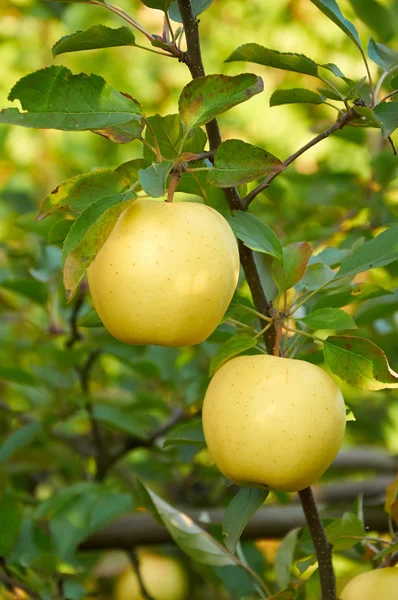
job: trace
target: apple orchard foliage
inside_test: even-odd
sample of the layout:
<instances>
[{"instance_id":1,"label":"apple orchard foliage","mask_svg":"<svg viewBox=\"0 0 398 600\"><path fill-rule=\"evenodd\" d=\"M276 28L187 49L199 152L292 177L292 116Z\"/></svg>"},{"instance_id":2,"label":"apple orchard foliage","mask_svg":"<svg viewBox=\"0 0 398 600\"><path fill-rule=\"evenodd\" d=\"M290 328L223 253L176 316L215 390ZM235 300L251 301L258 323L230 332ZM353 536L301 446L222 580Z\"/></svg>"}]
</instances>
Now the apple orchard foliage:
<instances>
[{"instance_id":1,"label":"apple orchard foliage","mask_svg":"<svg viewBox=\"0 0 398 600\"><path fill-rule=\"evenodd\" d=\"M397 365L398 232L396 203L397 159L391 148L398 119L396 64L398 60L391 24L398 16L397 2L350 2L355 24L344 16L335 0L301 0L299 10L285 2L279 28L299 23L319 46L313 56L311 44L272 50L267 23L278 23L276 13L257 2L254 15L248 3L194 0L205 47L216 47L216 72L181 84L185 45L177 2L147 0L119 8L99 0L96 6L50 3L11 11L39 22L49 19L68 33L53 45L53 58L63 55L68 66L38 64L35 72L14 77L8 105L0 114L4 136L38 128L46 151L32 161L36 186L33 199L24 189L23 143L13 155L4 141L4 181L0 208L7 217L0 259L1 347L0 480L0 555L7 565L3 572L41 598L83 599L99 553L83 553L78 546L123 515L148 510L163 524L182 551L190 582L189 598L262 598L270 592L281 599L320 598L317 572L306 582L292 575L293 562L304 572L316 561L308 530L292 530L284 540L273 568L252 544L238 542L246 523L268 497L262 488L232 488L206 453L200 412L210 376L218 377L234 357L266 353L262 331L281 324L281 353L327 368L341 385L347 406L358 420L348 425L349 443L385 444L396 453L398 375L389 364ZM202 343L184 348L125 345L106 332L88 294L86 273L93 273L124 216L144 202L171 200L166 209L210 207L234 242L230 227L242 247L252 250L265 294L283 312L258 318L259 300L249 292L254 283L242 273L232 301L227 307L236 282L236 265L227 274L230 288ZM396 544L367 546L360 502L341 518L325 521L336 556L350 554L358 563L374 558L378 565L396 550ZM143 328L157 310L184 316L184 299L173 296L173 286L159 294L157 278L167 270L173 282L183 268L177 260L169 260L166 248L159 274L140 268L136 293L148 313L140 318ZM283 138L295 138L297 123L304 123L292 151L337 123L324 154L296 170L293 152L287 160ZM218 522L210 534L180 511L180 506L227 506L222 530ZM347 76L314 27L314 21L332 37L339 35L344 54L359 57ZM144 232L133 236L131 257L116 245L115 256L124 270L147 242ZM160 104L141 82L153 72L171 97ZM218 116L224 141L216 148L209 145L206 128ZM122 341L148 341L129 337L123 307L114 304ZM229 13L239 25L224 41L217 31ZM130 60L148 61L139 78L126 79ZM84 67L83 50L99 50L94 74ZM390 488L386 508L395 527L397 486ZM188 304L198 324L209 319L205 306ZM15 183L7 172L13 160L23 173ZM243 26L256 41L240 44L237 34ZM290 495L272 493L267 503L290 502ZM290 131L284 129L284 114L296 109ZM237 188L243 211L231 203L231 188ZM116 70L105 61L111 52L120 52ZM211 236L211 227L198 225L195 236ZM205 256L210 269L219 259L217 250ZM197 247L184 242L187 259L201 246L196 238ZM163 31L157 26L164 9L169 13ZM141 17L150 21L156 36L141 26ZM236 126L245 110L248 126ZM125 288L124 307L134 301ZM60 140L63 152L52 147L52 139ZM265 35L255 32L260 16ZM177 75L175 85L165 76L169 71ZM52 192L48 182L62 174ZM177 244L182 233L177 231L169 242ZM76 21L80 29L75 34L69 26ZM271 443L279 451L284 439ZM144 52L142 46L168 58ZM186 345L200 341L195 334Z\"/></svg>"}]
</instances>

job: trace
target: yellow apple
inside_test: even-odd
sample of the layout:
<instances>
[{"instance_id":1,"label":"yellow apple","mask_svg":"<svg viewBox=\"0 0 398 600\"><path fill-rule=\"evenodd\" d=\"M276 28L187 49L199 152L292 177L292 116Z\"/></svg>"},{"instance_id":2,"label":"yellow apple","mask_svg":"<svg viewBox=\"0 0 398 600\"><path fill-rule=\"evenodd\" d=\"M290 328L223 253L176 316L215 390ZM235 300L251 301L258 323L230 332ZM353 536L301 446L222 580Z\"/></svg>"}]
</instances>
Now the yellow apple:
<instances>
[{"instance_id":1,"label":"yellow apple","mask_svg":"<svg viewBox=\"0 0 398 600\"><path fill-rule=\"evenodd\" d=\"M170 203L152 200L138 199L122 214L110 235L88 270L88 280L95 308L108 331L122 342L133 344L155 344L163 346L195 345L206 339L217 327L225 312L236 288L239 272L239 257L237 243L231 228L222 215L210 207L202 204L189 202L176 202Z\"/></svg>"},{"instance_id":2,"label":"yellow apple","mask_svg":"<svg viewBox=\"0 0 398 600\"><path fill-rule=\"evenodd\" d=\"M344 399L338 386L332 377L319 367L308 362L265 355L235 357L225 364L216 372L206 392L203 408L203 425L205 437L210 453L221 472L229 479L241 485L256 486L265 486L272 490L291 492L302 490L316 481L332 463L343 441L346 418Z\"/></svg>"},{"instance_id":3,"label":"yellow apple","mask_svg":"<svg viewBox=\"0 0 398 600\"><path fill-rule=\"evenodd\" d=\"M139 557L140 571L145 587L150 596L155 600L187 600L189 588L187 576L185 571L179 562L173 558L149 552L142 552ZM117 576L114 593L114 600L144 600L140 588L136 574L130 567Z\"/></svg>"},{"instance_id":4,"label":"yellow apple","mask_svg":"<svg viewBox=\"0 0 398 600\"><path fill-rule=\"evenodd\" d=\"M392 567L387 567L363 573L352 579L344 589L340 596L341 600L398 600L398 568Z\"/></svg>"}]
</instances>

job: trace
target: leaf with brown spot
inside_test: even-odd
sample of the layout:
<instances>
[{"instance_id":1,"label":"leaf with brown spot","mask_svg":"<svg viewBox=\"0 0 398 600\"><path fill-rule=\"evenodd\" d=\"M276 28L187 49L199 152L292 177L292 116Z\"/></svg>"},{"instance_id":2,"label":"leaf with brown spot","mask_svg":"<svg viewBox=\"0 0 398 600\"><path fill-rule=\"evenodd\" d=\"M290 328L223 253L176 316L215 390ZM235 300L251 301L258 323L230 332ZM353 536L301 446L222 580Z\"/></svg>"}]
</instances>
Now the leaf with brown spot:
<instances>
[{"instance_id":1,"label":"leaf with brown spot","mask_svg":"<svg viewBox=\"0 0 398 600\"><path fill-rule=\"evenodd\" d=\"M326 363L333 373L350 385L358 389L375 390L379 390L398 387L398 374L392 370L384 353L376 344L364 338L347 336L329 336L326 340L324 346L324 355Z\"/></svg>"},{"instance_id":2,"label":"leaf with brown spot","mask_svg":"<svg viewBox=\"0 0 398 600\"><path fill-rule=\"evenodd\" d=\"M179 112L182 120L188 129L198 126L204 125L220 114L237 105L249 99L253 96L263 91L263 81L259 76L248 73L238 75L233 77L217 74L200 77L192 81L185 86L179 98Z\"/></svg>"}]
</instances>

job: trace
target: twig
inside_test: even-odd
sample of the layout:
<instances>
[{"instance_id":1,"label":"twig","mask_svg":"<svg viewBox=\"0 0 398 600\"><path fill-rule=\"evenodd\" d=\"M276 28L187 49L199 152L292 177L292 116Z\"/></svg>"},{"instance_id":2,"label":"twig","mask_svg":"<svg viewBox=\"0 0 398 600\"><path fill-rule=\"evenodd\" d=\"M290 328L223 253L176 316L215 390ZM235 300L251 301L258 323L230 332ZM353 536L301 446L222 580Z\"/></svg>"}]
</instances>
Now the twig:
<instances>
[{"instance_id":1,"label":"twig","mask_svg":"<svg viewBox=\"0 0 398 600\"><path fill-rule=\"evenodd\" d=\"M149 593L143 580L138 557L136 552L134 549L127 552L131 563L136 575L142 597L146 600L155 600L151 594ZM156 578L156 573L155 576Z\"/></svg>"},{"instance_id":2,"label":"twig","mask_svg":"<svg viewBox=\"0 0 398 600\"><path fill-rule=\"evenodd\" d=\"M198 27L198 22L194 15L190 0L178 0L178 4L186 36L187 52L183 53L181 57L181 61L187 64L193 79L204 76L205 72L202 60ZM273 305L268 300L265 294L252 250L251 250L239 242L240 259L248 284L250 288L257 311L269 317L269 311ZM206 129L209 141L210 151L216 151L222 141L217 119L214 119L206 125ZM243 208L239 194L236 188L225 188L224 190L229 206L233 210L239 210ZM275 343L275 328L270 328L264 335L264 339L268 353L272 354Z\"/></svg>"},{"instance_id":3,"label":"twig","mask_svg":"<svg viewBox=\"0 0 398 600\"><path fill-rule=\"evenodd\" d=\"M80 289L73 308L70 318L70 329L71 333L68 339L65 344L65 348L70 349L81 339L81 335L79 331L77 322L79 314L84 302L84 297L85 293Z\"/></svg>"},{"instance_id":4,"label":"twig","mask_svg":"<svg viewBox=\"0 0 398 600\"><path fill-rule=\"evenodd\" d=\"M95 452L96 472L95 477L97 481L103 481L107 472L107 466L109 461L108 456L108 452L98 423L94 416L93 407L90 397L90 392L89 377L91 369L100 354L99 350L91 352L82 368L78 370L80 379L80 383L82 391L85 397L85 406L90 422Z\"/></svg>"},{"instance_id":5,"label":"twig","mask_svg":"<svg viewBox=\"0 0 398 600\"><path fill-rule=\"evenodd\" d=\"M387 138L392 148L394 156L395 155L397 155L397 151L393 140L392 139L390 135L388 138Z\"/></svg>"},{"instance_id":6,"label":"twig","mask_svg":"<svg viewBox=\"0 0 398 600\"><path fill-rule=\"evenodd\" d=\"M342 129L345 125L358 116L352 108L349 112L345 112L342 116L338 118L334 124L318 135L292 155L287 158L283 163L284 169L271 173L267 178L242 199L242 204L243 210L246 210L250 204L256 197L260 193L265 189L268 188L272 181L279 175L291 164L299 157L311 148L337 131Z\"/></svg>"},{"instance_id":7,"label":"twig","mask_svg":"<svg viewBox=\"0 0 398 600\"><path fill-rule=\"evenodd\" d=\"M23 591L31 598L35 600L40 600L40 596L33 590L29 587L24 584L17 581L8 575L0 573L0 581L8 587L12 589L17 588Z\"/></svg>"},{"instance_id":8,"label":"twig","mask_svg":"<svg viewBox=\"0 0 398 600\"><path fill-rule=\"evenodd\" d=\"M313 495L311 486L299 492L300 499L314 546L318 562L322 594L322 600L337 600L336 589L336 582L332 562L332 547L327 540L326 534L323 526L315 499Z\"/></svg>"}]
</instances>

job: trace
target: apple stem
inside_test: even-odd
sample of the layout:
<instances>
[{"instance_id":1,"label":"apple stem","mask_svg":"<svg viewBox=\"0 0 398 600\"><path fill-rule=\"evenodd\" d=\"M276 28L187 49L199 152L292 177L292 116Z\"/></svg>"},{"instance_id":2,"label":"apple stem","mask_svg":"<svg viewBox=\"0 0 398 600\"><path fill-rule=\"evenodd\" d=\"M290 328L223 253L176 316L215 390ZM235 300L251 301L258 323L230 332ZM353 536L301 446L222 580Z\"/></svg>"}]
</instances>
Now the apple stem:
<instances>
[{"instance_id":1,"label":"apple stem","mask_svg":"<svg viewBox=\"0 0 398 600\"><path fill-rule=\"evenodd\" d=\"M156 600L150 594L146 588L141 572L138 556L134 549L128 552L129 559L135 573L136 574L142 597L146 600Z\"/></svg>"},{"instance_id":2,"label":"apple stem","mask_svg":"<svg viewBox=\"0 0 398 600\"><path fill-rule=\"evenodd\" d=\"M326 534L318 509L311 487L309 487L299 492L300 499L314 546L318 562L322 594L322 600L337 600L336 589L336 583L334 571L332 563L332 545L328 542Z\"/></svg>"}]
</instances>

